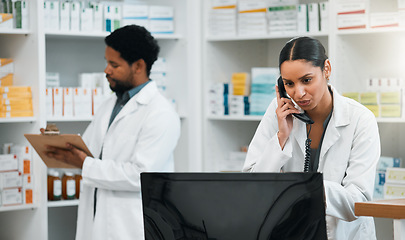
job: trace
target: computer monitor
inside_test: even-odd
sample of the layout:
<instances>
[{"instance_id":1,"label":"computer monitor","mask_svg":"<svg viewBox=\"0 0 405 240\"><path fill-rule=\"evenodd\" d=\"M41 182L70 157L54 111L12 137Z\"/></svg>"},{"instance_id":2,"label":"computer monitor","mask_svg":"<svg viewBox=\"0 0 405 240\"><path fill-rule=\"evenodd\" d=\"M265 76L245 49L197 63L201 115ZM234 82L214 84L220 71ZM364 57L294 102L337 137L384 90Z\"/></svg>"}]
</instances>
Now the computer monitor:
<instances>
[{"instance_id":1,"label":"computer monitor","mask_svg":"<svg viewBox=\"0 0 405 240\"><path fill-rule=\"evenodd\" d=\"M146 240L206 239L211 240L270 240L327 239L326 230L323 179L321 173L141 173L141 182L145 236Z\"/></svg>"}]
</instances>

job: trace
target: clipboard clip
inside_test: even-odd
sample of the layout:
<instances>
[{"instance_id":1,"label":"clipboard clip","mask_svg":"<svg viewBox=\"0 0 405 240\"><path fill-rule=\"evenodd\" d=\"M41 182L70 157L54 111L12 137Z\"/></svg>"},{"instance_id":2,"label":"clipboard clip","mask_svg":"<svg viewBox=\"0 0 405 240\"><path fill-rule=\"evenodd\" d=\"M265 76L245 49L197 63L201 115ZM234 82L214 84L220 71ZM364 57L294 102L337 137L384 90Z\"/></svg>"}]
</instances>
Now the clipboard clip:
<instances>
[{"instance_id":1,"label":"clipboard clip","mask_svg":"<svg viewBox=\"0 0 405 240\"><path fill-rule=\"evenodd\" d=\"M59 135L60 133L59 129L57 128L56 124L47 124L47 125L46 129L41 133L44 135L50 136L55 135Z\"/></svg>"}]
</instances>

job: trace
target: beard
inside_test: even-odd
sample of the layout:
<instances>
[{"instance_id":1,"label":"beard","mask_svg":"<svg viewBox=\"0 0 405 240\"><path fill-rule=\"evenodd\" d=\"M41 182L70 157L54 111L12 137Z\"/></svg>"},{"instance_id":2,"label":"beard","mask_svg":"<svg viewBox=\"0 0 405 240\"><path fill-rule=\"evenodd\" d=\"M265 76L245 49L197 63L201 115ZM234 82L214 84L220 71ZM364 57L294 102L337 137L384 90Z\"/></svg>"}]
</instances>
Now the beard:
<instances>
[{"instance_id":1,"label":"beard","mask_svg":"<svg viewBox=\"0 0 405 240\"><path fill-rule=\"evenodd\" d=\"M127 91L132 89L134 87L131 84L116 80L117 79L110 78L107 74L106 77L115 83L115 84L114 88L111 84L109 86L112 91L119 95L121 95Z\"/></svg>"}]
</instances>

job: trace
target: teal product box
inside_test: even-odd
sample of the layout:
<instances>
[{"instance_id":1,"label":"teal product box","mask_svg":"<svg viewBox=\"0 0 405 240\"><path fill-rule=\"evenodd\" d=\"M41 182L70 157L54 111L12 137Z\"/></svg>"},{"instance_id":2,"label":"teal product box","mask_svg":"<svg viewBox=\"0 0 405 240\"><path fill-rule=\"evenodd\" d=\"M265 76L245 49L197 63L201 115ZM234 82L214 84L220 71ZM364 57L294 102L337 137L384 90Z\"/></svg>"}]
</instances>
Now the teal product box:
<instances>
[{"instance_id":1,"label":"teal product box","mask_svg":"<svg viewBox=\"0 0 405 240\"><path fill-rule=\"evenodd\" d=\"M386 171L387 168L397 167L401 167L401 160L400 158L396 158L392 157L381 156L378 163L376 171Z\"/></svg>"},{"instance_id":2,"label":"teal product box","mask_svg":"<svg viewBox=\"0 0 405 240\"><path fill-rule=\"evenodd\" d=\"M385 175L385 171L377 171L376 174L375 179L375 183L373 196L373 200L385 199L384 198L384 193Z\"/></svg>"}]
</instances>

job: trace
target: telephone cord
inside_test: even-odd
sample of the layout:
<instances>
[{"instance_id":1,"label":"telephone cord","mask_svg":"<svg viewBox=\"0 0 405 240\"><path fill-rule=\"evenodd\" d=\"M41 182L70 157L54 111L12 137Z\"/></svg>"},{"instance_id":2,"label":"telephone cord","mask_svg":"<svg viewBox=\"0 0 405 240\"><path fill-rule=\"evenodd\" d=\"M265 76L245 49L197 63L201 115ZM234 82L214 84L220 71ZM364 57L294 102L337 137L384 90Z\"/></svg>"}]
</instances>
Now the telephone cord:
<instances>
[{"instance_id":1,"label":"telephone cord","mask_svg":"<svg viewBox=\"0 0 405 240\"><path fill-rule=\"evenodd\" d=\"M307 138L305 142L305 155L304 168L304 172L309 172L310 168L311 148L310 150L311 141L312 141L309 137L310 131L311 133L312 124L309 124L309 130L307 134Z\"/></svg>"}]
</instances>

